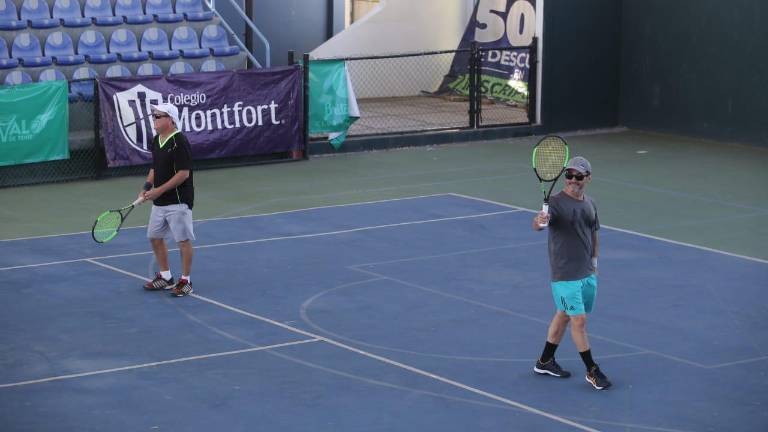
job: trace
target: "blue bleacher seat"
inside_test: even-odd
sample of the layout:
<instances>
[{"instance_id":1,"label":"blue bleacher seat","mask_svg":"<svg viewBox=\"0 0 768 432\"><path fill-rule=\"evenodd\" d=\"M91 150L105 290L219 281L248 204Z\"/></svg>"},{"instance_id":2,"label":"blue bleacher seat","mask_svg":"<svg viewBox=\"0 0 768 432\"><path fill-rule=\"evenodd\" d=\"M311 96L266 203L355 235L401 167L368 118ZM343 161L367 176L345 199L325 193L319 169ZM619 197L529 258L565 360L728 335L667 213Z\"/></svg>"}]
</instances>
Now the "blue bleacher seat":
<instances>
[{"instance_id":1,"label":"blue bleacher seat","mask_svg":"<svg viewBox=\"0 0 768 432\"><path fill-rule=\"evenodd\" d=\"M124 16L126 24L145 24L153 22L153 16L144 14L141 0L117 0L115 4L115 16Z\"/></svg>"},{"instance_id":2,"label":"blue bleacher seat","mask_svg":"<svg viewBox=\"0 0 768 432\"><path fill-rule=\"evenodd\" d=\"M213 12L203 10L202 0L176 0L175 9L176 13L183 14L187 21L209 21L213 19Z\"/></svg>"},{"instance_id":3,"label":"blue bleacher seat","mask_svg":"<svg viewBox=\"0 0 768 432\"><path fill-rule=\"evenodd\" d=\"M201 48L211 48L214 56L230 56L239 54L240 50L239 46L230 46L228 40L227 35L223 28L218 25L212 24L205 27L201 35Z\"/></svg>"},{"instance_id":4,"label":"blue bleacher seat","mask_svg":"<svg viewBox=\"0 0 768 432\"><path fill-rule=\"evenodd\" d=\"M208 59L201 64L200 68L200 72L206 72L221 71L225 70L225 66L220 62L214 59Z\"/></svg>"},{"instance_id":5,"label":"blue bleacher seat","mask_svg":"<svg viewBox=\"0 0 768 432\"><path fill-rule=\"evenodd\" d=\"M184 15L180 14L174 13L171 0L146 0L145 7L147 15L154 15L155 21L163 23L169 23L180 22L184 20Z\"/></svg>"},{"instance_id":6,"label":"blue bleacher seat","mask_svg":"<svg viewBox=\"0 0 768 432\"><path fill-rule=\"evenodd\" d=\"M22 20L28 20L32 28L39 29L52 28L60 26L61 22L57 19L52 19L49 6L46 0L24 0L20 10L20 15Z\"/></svg>"},{"instance_id":7,"label":"blue bleacher seat","mask_svg":"<svg viewBox=\"0 0 768 432\"><path fill-rule=\"evenodd\" d=\"M74 51L74 44L69 34L61 31L57 31L52 33L47 37L44 48L44 52L46 56L52 57L56 64L61 65L76 65L84 63L85 59L83 55L76 55Z\"/></svg>"},{"instance_id":8,"label":"blue bleacher seat","mask_svg":"<svg viewBox=\"0 0 768 432\"><path fill-rule=\"evenodd\" d=\"M143 63L137 70L137 76L145 76L162 75L162 69L158 65L151 63Z\"/></svg>"},{"instance_id":9,"label":"blue bleacher seat","mask_svg":"<svg viewBox=\"0 0 768 432\"><path fill-rule=\"evenodd\" d=\"M0 30L5 30L16 31L24 29L27 27L27 22L19 19L18 11L15 4L12 0L0 0Z\"/></svg>"},{"instance_id":10,"label":"blue bleacher seat","mask_svg":"<svg viewBox=\"0 0 768 432\"><path fill-rule=\"evenodd\" d=\"M35 67L48 66L53 63L51 57L44 57L42 51L40 43L36 36L28 32L24 32L17 34L11 48L11 56L18 59L23 66L28 67Z\"/></svg>"},{"instance_id":11,"label":"blue bleacher seat","mask_svg":"<svg viewBox=\"0 0 768 432\"><path fill-rule=\"evenodd\" d=\"M195 72L194 68L189 64L185 62L181 61L177 61L172 64L169 68L168 73L172 75L179 74L190 73Z\"/></svg>"},{"instance_id":12,"label":"blue bleacher seat","mask_svg":"<svg viewBox=\"0 0 768 432\"><path fill-rule=\"evenodd\" d=\"M78 44L77 53L81 55L85 55L86 59L89 63L101 64L106 63L113 63L117 61L117 55L113 53L108 53L106 42L102 34L94 30L87 30L81 34Z\"/></svg>"},{"instance_id":13,"label":"blue bleacher seat","mask_svg":"<svg viewBox=\"0 0 768 432\"><path fill-rule=\"evenodd\" d=\"M131 76L130 70L126 67L122 65L111 65L107 70L105 74L106 78L121 77L127 77Z\"/></svg>"},{"instance_id":14,"label":"blue bleacher seat","mask_svg":"<svg viewBox=\"0 0 768 432\"><path fill-rule=\"evenodd\" d=\"M12 69L18 67L18 60L10 57L7 45L4 39L0 37L0 69Z\"/></svg>"},{"instance_id":15,"label":"blue bleacher seat","mask_svg":"<svg viewBox=\"0 0 768 432\"><path fill-rule=\"evenodd\" d=\"M111 35L109 45L109 51L112 53L118 54L120 60L126 62L145 61L149 59L149 53L139 51L138 42L136 37L132 31L124 28L119 29Z\"/></svg>"},{"instance_id":16,"label":"blue bleacher seat","mask_svg":"<svg viewBox=\"0 0 768 432\"><path fill-rule=\"evenodd\" d=\"M195 30L188 26L183 26L175 29L171 38L171 48L180 51L183 58L201 58L210 56L211 54L210 50L201 48Z\"/></svg>"},{"instance_id":17,"label":"blue bleacher seat","mask_svg":"<svg viewBox=\"0 0 768 432\"><path fill-rule=\"evenodd\" d=\"M96 25L101 26L108 26L123 24L123 16L115 17L111 5L110 0L86 0L84 6L84 16L93 18Z\"/></svg>"},{"instance_id":18,"label":"blue bleacher seat","mask_svg":"<svg viewBox=\"0 0 768 432\"><path fill-rule=\"evenodd\" d=\"M156 27L150 27L145 30L141 38L141 43L140 47L142 51L149 52L153 59L164 60L169 60L176 59L180 56L178 50L169 50L169 41L167 35L164 30Z\"/></svg>"},{"instance_id":19,"label":"blue bleacher seat","mask_svg":"<svg viewBox=\"0 0 768 432\"><path fill-rule=\"evenodd\" d=\"M31 77L27 72L15 70L6 75L4 82L5 85L13 85L24 84L33 82Z\"/></svg>"},{"instance_id":20,"label":"blue bleacher seat","mask_svg":"<svg viewBox=\"0 0 768 432\"><path fill-rule=\"evenodd\" d=\"M38 78L38 82L49 81L54 81L58 80L67 81L66 77L60 70L51 68L53 69L47 69L41 72ZM79 99L79 95L69 90L68 94L68 98L70 103L75 102Z\"/></svg>"},{"instance_id":21,"label":"blue bleacher seat","mask_svg":"<svg viewBox=\"0 0 768 432\"><path fill-rule=\"evenodd\" d=\"M53 6L53 17L61 20L65 28L66 27L83 27L90 26L92 22L91 18L84 18L79 0L56 0Z\"/></svg>"},{"instance_id":22,"label":"blue bleacher seat","mask_svg":"<svg viewBox=\"0 0 768 432\"><path fill-rule=\"evenodd\" d=\"M97 72L93 69L85 66L77 69L73 72L71 85L72 91L78 95L83 101L92 101L94 97L94 81L98 76ZM76 81L74 80L88 79L84 81Z\"/></svg>"}]
</instances>

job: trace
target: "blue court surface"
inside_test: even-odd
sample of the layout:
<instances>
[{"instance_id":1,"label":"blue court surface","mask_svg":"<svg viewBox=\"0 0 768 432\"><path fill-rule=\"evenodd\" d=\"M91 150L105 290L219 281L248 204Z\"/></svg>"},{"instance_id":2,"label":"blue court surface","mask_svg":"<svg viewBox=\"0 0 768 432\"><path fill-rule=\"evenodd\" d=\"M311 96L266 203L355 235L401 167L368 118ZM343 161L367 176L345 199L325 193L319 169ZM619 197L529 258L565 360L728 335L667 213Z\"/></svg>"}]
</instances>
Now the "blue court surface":
<instances>
[{"instance_id":1,"label":"blue court surface","mask_svg":"<svg viewBox=\"0 0 768 432\"><path fill-rule=\"evenodd\" d=\"M0 241L0 429L4 431L561 431L572 430L635 431L768 431L768 262L645 236L603 226L597 303L588 323L593 353L615 386L598 393L584 379L584 367L568 333L558 352L558 362L575 374L569 380L538 376L531 370L542 349L554 307L548 284L546 234L531 231L531 211L459 195L447 194L196 222L196 253L192 279L196 294L182 299L140 288L156 267L142 228L125 229L110 244L96 245L87 233ZM178 251L171 250L172 270L179 270Z\"/></svg>"}]
</instances>

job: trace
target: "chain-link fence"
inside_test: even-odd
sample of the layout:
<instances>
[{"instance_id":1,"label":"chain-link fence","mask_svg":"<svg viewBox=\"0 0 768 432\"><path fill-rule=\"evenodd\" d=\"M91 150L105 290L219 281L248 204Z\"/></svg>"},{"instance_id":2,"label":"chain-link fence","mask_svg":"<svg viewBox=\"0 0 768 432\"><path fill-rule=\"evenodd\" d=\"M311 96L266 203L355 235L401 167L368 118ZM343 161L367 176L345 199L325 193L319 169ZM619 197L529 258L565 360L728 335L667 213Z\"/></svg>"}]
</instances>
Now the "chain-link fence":
<instances>
[{"instance_id":1,"label":"chain-link fence","mask_svg":"<svg viewBox=\"0 0 768 432\"><path fill-rule=\"evenodd\" d=\"M347 62L350 77L360 111L360 117L349 129L347 136L366 136L395 133L420 132L493 126L529 124L535 121L536 40L530 47L507 47L491 49L479 49L474 45L469 49L378 56L312 59L317 60L343 60ZM325 135L312 135L312 139L325 139Z\"/></svg>"}]
</instances>

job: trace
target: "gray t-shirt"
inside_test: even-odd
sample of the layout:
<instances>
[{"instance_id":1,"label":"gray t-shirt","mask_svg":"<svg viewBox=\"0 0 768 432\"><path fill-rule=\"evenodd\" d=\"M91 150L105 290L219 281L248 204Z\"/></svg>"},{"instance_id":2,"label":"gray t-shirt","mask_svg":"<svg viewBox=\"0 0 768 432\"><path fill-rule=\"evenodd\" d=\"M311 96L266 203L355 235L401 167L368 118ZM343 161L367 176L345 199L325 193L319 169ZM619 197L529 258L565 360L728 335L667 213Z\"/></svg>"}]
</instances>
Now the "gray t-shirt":
<instances>
[{"instance_id":1,"label":"gray t-shirt","mask_svg":"<svg viewBox=\"0 0 768 432\"><path fill-rule=\"evenodd\" d=\"M550 197L549 204L550 221L549 226L548 244L552 281L570 281L582 279L593 273L591 259L594 248L592 234L600 228L596 205L592 199L585 195L583 200L576 200L562 191Z\"/></svg>"}]
</instances>

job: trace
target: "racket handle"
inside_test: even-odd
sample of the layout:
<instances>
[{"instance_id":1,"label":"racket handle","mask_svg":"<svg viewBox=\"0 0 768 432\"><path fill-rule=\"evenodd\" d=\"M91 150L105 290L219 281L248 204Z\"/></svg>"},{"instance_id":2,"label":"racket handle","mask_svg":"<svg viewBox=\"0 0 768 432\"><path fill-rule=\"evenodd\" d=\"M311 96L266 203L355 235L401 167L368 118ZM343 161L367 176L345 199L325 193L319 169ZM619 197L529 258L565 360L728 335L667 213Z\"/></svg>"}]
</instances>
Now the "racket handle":
<instances>
[{"instance_id":1,"label":"racket handle","mask_svg":"<svg viewBox=\"0 0 768 432\"><path fill-rule=\"evenodd\" d=\"M144 198L139 197L131 204L134 206L138 205L144 202L145 201Z\"/></svg>"},{"instance_id":2,"label":"racket handle","mask_svg":"<svg viewBox=\"0 0 768 432\"><path fill-rule=\"evenodd\" d=\"M549 207L548 203L543 203L542 208L542 212L549 213ZM543 224L540 223L539 226L543 228L548 226L548 222Z\"/></svg>"}]
</instances>

